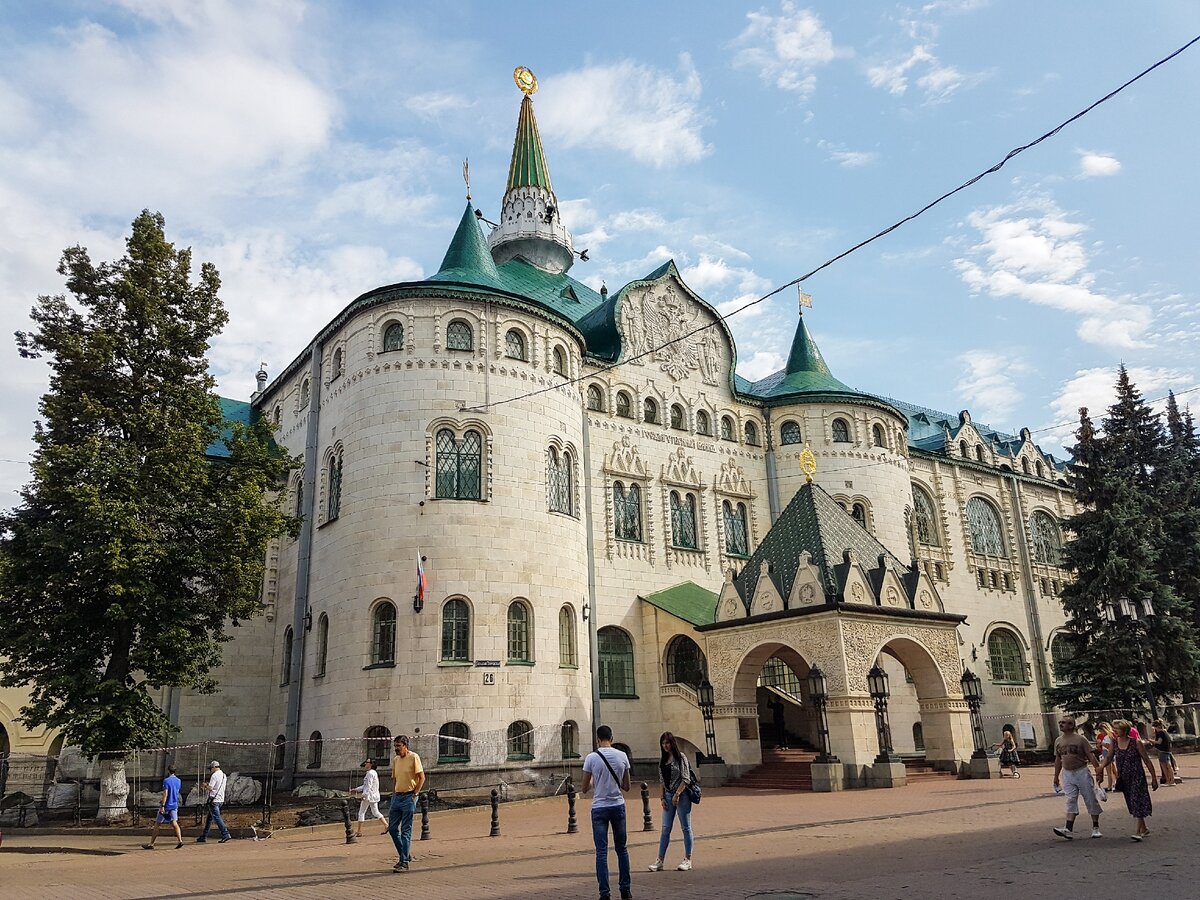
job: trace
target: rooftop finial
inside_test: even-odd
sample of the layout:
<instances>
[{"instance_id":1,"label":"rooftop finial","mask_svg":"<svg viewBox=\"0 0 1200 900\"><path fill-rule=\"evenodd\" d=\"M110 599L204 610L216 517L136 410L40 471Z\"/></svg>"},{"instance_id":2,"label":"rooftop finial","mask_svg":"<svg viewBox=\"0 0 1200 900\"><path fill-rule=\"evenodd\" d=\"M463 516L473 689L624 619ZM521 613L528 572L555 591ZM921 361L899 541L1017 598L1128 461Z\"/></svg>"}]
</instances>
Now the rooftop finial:
<instances>
[{"instance_id":1,"label":"rooftop finial","mask_svg":"<svg viewBox=\"0 0 1200 900\"><path fill-rule=\"evenodd\" d=\"M538 89L538 83L536 77L528 67L520 66L514 69L513 77L518 88L527 96L534 94Z\"/></svg>"},{"instance_id":2,"label":"rooftop finial","mask_svg":"<svg viewBox=\"0 0 1200 900\"><path fill-rule=\"evenodd\" d=\"M804 447L799 457L799 467L804 472L806 479L806 483L811 483L813 474L816 470L817 466L817 462L814 454L808 441L806 439Z\"/></svg>"},{"instance_id":3,"label":"rooftop finial","mask_svg":"<svg viewBox=\"0 0 1200 900\"><path fill-rule=\"evenodd\" d=\"M804 291L802 286L797 285L799 306L799 313L802 318L804 308L812 308L813 304L812 300L812 296Z\"/></svg>"},{"instance_id":4,"label":"rooftop finial","mask_svg":"<svg viewBox=\"0 0 1200 900\"><path fill-rule=\"evenodd\" d=\"M463 176L466 187L466 198L469 203L472 199L471 194L470 180L469 163L469 159L464 159L462 167Z\"/></svg>"}]
</instances>

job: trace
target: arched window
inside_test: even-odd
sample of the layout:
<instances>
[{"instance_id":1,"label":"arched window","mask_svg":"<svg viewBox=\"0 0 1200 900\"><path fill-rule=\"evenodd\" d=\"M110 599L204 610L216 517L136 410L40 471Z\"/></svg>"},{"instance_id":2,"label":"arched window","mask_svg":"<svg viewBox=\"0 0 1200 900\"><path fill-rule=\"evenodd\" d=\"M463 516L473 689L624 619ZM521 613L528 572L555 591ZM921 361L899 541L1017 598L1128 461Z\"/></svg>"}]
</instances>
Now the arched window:
<instances>
[{"instance_id":1,"label":"arched window","mask_svg":"<svg viewBox=\"0 0 1200 900\"><path fill-rule=\"evenodd\" d=\"M586 398L587 408L592 411L603 412L605 408L603 392L598 385L593 384L588 386L586 393Z\"/></svg>"},{"instance_id":2,"label":"arched window","mask_svg":"<svg viewBox=\"0 0 1200 900\"><path fill-rule=\"evenodd\" d=\"M744 429L745 441L748 446L759 446L759 441L758 426L752 421L746 421Z\"/></svg>"},{"instance_id":3,"label":"arched window","mask_svg":"<svg viewBox=\"0 0 1200 900\"><path fill-rule=\"evenodd\" d=\"M988 556L1007 557L1006 548L999 515L992 504L980 497L972 497L967 501L966 510L972 550L977 554Z\"/></svg>"},{"instance_id":4,"label":"arched window","mask_svg":"<svg viewBox=\"0 0 1200 900\"><path fill-rule=\"evenodd\" d=\"M281 405L276 404L272 412L272 421L275 426L279 426L281 422L282 410Z\"/></svg>"},{"instance_id":5,"label":"arched window","mask_svg":"<svg viewBox=\"0 0 1200 900\"><path fill-rule=\"evenodd\" d=\"M478 431L468 430L459 440L451 429L441 429L436 436L436 497L440 499L458 499L481 500L482 436Z\"/></svg>"},{"instance_id":6,"label":"arched window","mask_svg":"<svg viewBox=\"0 0 1200 900\"><path fill-rule=\"evenodd\" d=\"M634 663L632 640L629 635L621 629L613 626L606 626L597 632L598 663L600 668L599 679L599 690L601 698L635 698Z\"/></svg>"},{"instance_id":7,"label":"arched window","mask_svg":"<svg viewBox=\"0 0 1200 900\"><path fill-rule=\"evenodd\" d=\"M533 759L533 729L529 722L523 721L515 721L507 728L507 758L511 761L525 761Z\"/></svg>"},{"instance_id":8,"label":"arched window","mask_svg":"<svg viewBox=\"0 0 1200 900\"><path fill-rule=\"evenodd\" d=\"M556 447L550 447L547 454L547 484L548 506L550 511L573 515L573 461L570 452L565 450L560 453Z\"/></svg>"},{"instance_id":9,"label":"arched window","mask_svg":"<svg viewBox=\"0 0 1200 900\"><path fill-rule=\"evenodd\" d=\"M1059 632L1053 639L1051 645L1052 671L1056 684L1063 684L1068 682L1065 666L1076 656L1076 645L1072 634Z\"/></svg>"},{"instance_id":10,"label":"arched window","mask_svg":"<svg viewBox=\"0 0 1200 900\"><path fill-rule=\"evenodd\" d=\"M695 641L685 635L677 635L668 645L666 661L666 677L667 683L685 684L694 687L698 686L707 678L707 668L705 656Z\"/></svg>"},{"instance_id":11,"label":"arched window","mask_svg":"<svg viewBox=\"0 0 1200 900\"><path fill-rule=\"evenodd\" d=\"M526 361L526 348L524 336L518 331L513 329L506 332L505 343L505 353L508 358L524 361Z\"/></svg>"},{"instance_id":12,"label":"arched window","mask_svg":"<svg viewBox=\"0 0 1200 900\"><path fill-rule=\"evenodd\" d=\"M568 721L563 724L561 732L561 750L563 759L576 759L580 756L578 744L578 725L573 721Z\"/></svg>"},{"instance_id":13,"label":"arched window","mask_svg":"<svg viewBox=\"0 0 1200 900\"><path fill-rule=\"evenodd\" d=\"M448 601L442 606L442 635L441 660L451 662L461 662L470 660L470 609L465 600L455 598Z\"/></svg>"},{"instance_id":14,"label":"arched window","mask_svg":"<svg viewBox=\"0 0 1200 900\"><path fill-rule=\"evenodd\" d=\"M560 608L558 627L559 633L560 667L578 667L578 656L576 638L575 616L572 607L567 604Z\"/></svg>"},{"instance_id":15,"label":"arched window","mask_svg":"<svg viewBox=\"0 0 1200 900\"><path fill-rule=\"evenodd\" d=\"M404 331L403 326L399 323L394 322L388 325L384 331L383 342L383 352L393 352L401 350L403 346L404 336Z\"/></svg>"},{"instance_id":16,"label":"arched window","mask_svg":"<svg viewBox=\"0 0 1200 900\"><path fill-rule=\"evenodd\" d=\"M921 722L915 722L912 727L914 750L918 752L925 752L925 745L923 737L923 726Z\"/></svg>"},{"instance_id":17,"label":"arched window","mask_svg":"<svg viewBox=\"0 0 1200 900\"><path fill-rule=\"evenodd\" d=\"M552 354L552 366L554 373L564 377L568 375L566 354L560 347L554 347Z\"/></svg>"},{"instance_id":18,"label":"arched window","mask_svg":"<svg viewBox=\"0 0 1200 900\"><path fill-rule=\"evenodd\" d=\"M708 413L700 409L696 414L696 433L705 436L711 435L711 422Z\"/></svg>"},{"instance_id":19,"label":"arched window","mask_svg":"<svg viewBox=\"0 0 1200 900\"><path fill-rule=\"evenodd\" d=\"M296 491L295 514L296 518L303 518L304 514L304 501L303 478L302 471L296 482Z\"/></svg>"},{"instance_id":20,"label":"arched window","mask_svg":"<svg viewBox=\"0 0 1200 900\"><path fill-rule=\"evenodd\" d=\"M641 509L641 493L638 485L632 483L627 487L618 480L613 486L614 526L614 537L619 540L638 542L642 542Z\"/></svg>"},{"instance_id":21,"label":"arched window","mask_svg":"<svg viewBox=\"0 0 1200 900\"><path fill-rule=\"evenodd\" d=\"M623 391L619 391L616 396L616 415L625 418L632 418L632 412L630 395Z\"/></svg>"},{"instance_id":22,"label":"arched window","mask_svg":"<svg viewBox=\"0 0 1200 900\"><path fill-rule=\"evenodd\" d=\"M394 665L395 653L396 620L397 616L396 607L389 601L385 600L377 604L372 613L372 635L370 665Z\"/></svg>"},{"instance_id":23,"label":"arched window","mask_svg":"<svg viewBox=\"0 0 1200 900\"><path fill-rule=\"evenodd\" d=\"M316 657L314 677L321 677L326 674L328 651L328 642L329 620L327 614L322 613L318 619L317 626Z\"/></svg>"},{"instance_id":24,"label":"arched window","mask_svg":"<svg viewBox=\"0 0 1200 900\"><path fill-rule=\"evenodd\" d=\"M1030 466L1028 458L1022 458L1021 463L1022 470L1023 474L1027 476L1030 475Z\"/></svg>"},{"instance_id":25,"label":"arched window","mask_svg":"<svg viewBox=\"0 0 1200 900\"><path fill-rule=\"evenodd\" d=\"M723 416L720 421L720 436L722 440L735 441L736 438L733 419L728 416Z\"/></svg>"},{"instance_id":26,"label":"arched window","mask_svg":"<svg viewBox=\"0 0 1200 900\"><path fill-rule=\"evenodd\" d=\"M688 492L682 496L676 491L672 491L670 497L672 532L672 543L675 547L694 550L698 548L696 505L696 496Z\"/></svg>"},{"instance_id":27,"label":"arched window","mask_svg":"<svg viewBox=\"0 0 1200 900\"><path fill-rule=\"evenodd\" d=\"M449 323L446 332L446 345L448 350L457 351L473 351L473 331L470 325L464 320L458 319Z\"/></svg>"},{"instance_id":28,"label":"arched window","mask_svg":"<svg viewBox=\"0 0 1200 900\"><path fill-rule=\"evenodd\" d=\"M658 407L656 401L651 398L645 398L643 406L643 417L645 422L650 423L658 423Z\"/></svg>"},{"instance_id":29,"label":"arched window","mask_svg":"<svg viewBox=\"0 0 1200 900\"><path fill-rule=\"evenodd\" d=\"M1051 516L1039 510L1033 513L1030 520L1030 539L1032 546L1033 558L1035 562L1056 566L1061 565L1061 552L1062 544L1059 530Z\"/></svg>"},{"instance_id":30,"label":"arched window","mask_svg":"<svg viewBox=\"0 0 1200 900\"><path fill-rule=\"evenodd\" d=\"M334 350L332 358L332 371L330 376L330 380L336 379L342 374L343 368L343 349L339 347Z\"/></svg>"},{"instance_id":31,"label":"arched window","mask_svg":"<svg viewBox=\"0 0 1200 900\"><path fill-rule=\"evenodd\" d=\"M850 443L850 437L849 426L846 420L839 418L835 418L832 423L831 429L833 442L842 443Z\"/></svg>"},{"instance_id":32,"label":"arched window","mask_svg":"<svg viewBox=\"0 0 1200 900\"><path fill-rule=\"evenodd\" d=\"M985 451L982 445L976 445L975 451L976 455L976 460L979 462L985 462Z\"/></svg>"},{"instance_id":33,"label":"arched window","mask_svg":"<svg viewBox=\"0 0 1200 900\"><path fill-rule=\"evenodd\" d=\"M307 747L308 755L307 768L312 769L320 768L321 764L323 748L323 739L320 731L313 731L310 736Z\"/></svg>"},{"instance_id":34,"label":"arched window","mask_svg":"<svg viewBox=\"0 0 1200 900\"><path fill-rule=\"evenodd\" d=\"M1019 683L1027 683L1024 661L1019 639L1008 629L996 628L989 637L987 644L991 679L996 682Z\"/></svg>"},{"instance_id":35,"label":"arched window","mask_svg":"<svg viewBox=\"0 0 1200 900\"><path fill-rule=\"evenodd\" d=\"M367 728L364 733L364 757L373 760L377 768L382 768L391 757L392 743L391 733L387 727L382 725L374 725Z\"/></svg>"},{"instance_id":36,"label":"arched window","mask_svg":"<svg viewBox=\"0 0 1200 900\"><path fill-rule=\"evenodd\" d=\"M913 489L914 512L916 524L917 539L920 544L932 546L941 546L940 535L934 503L930 495L921 487L914 484Z\"/></svg>"},{"instance_id":37,"label":"arched window","mask_svg":"<svg viewBox=\"0 0 1200 900\"><path fill-rule=\"evenodd\" d=\"M307 377L301 382L299 404L302 408L308 405L310 398L311 389L309 379Z\"/></svg>"},{"instance_id":38,"label":"arched window","mask_svg":"<svg viewBox=\"0 0 1200 900\"><path fill-rule=\"evenodd\" d=\"M744 503L734 504L726 499L722 504L722 512L725 535L726 554L733 556L747 557L749 553L748 546L748 523L747 509Z\"/></svg>"},{"instance_id":39,"label":"arched window","mask_svg":"<svg viewBox=\"0 0 1200 900\"><path fill-rule=\"evenodd\" d=\"M1035 470L1037 478L1042 478L1044 475L1043 464L1039 461L1035 461Z\"/></svg>"},{"instance_id":40,"label":"arched window","mask_svg":"<svg viewBox=\"0 0 1200 900\"><path fill-rule=\"evenodd\" d=\"M530 613L529 608L523 601L514 601L508 606L507 621L507 658L509 662L528 662L532 661L530 646Z\"/></svg>"},{"instance_id":41,"label":"arched window","mask_svg":"<svg viewBox=\"0 0 1200 900\"><path fill-rule=\"evenodd\" d=\"M886 448L886 443L884 429L880 424L877 423L872 426L873 445L878 448Z\"/></svg>"},{"instance_id":42,"label":"arched window","mask_svg":"<svg viewBox=\"0 0 1200 900\"><path fill-rule=\"evenodd\" d=\"M328 481L329 491L326 521L331 522L339 518L342 490L343 454L339 449L330 459L328 465Z\"/></svg>"},{"instance_id":43,"label":"arched window","mask_svg":"<svg viewBox=\"0 0 1200 900\"><path fill-rule=\"evenodd\" d=\"M851 509L851 516L862 528L867 529L867 511L865 505L860 502L855 502Z\"/></svg>"},{"instance_id":44,"label":"arched window","mask_svg":"<svg viewBox=\"0 0 1200 900\"><path fill-rule=\"evenodd\" d=\"M439 728L438 737L438 763L464 763L470 761L470 733L469 728L464 722L448 722Z\"/></svg>"},{"instance_id":45,"label":"arched window","mask_svg":"<svg viewBox=\"0 0 1200 900\"><path fill-rule=\"evenodd\" d=\"M281 679L281 685L286 685L290 683L293 658L294 635L292 626L288 626L285 630L283 640L282 666Z\"/></svg>"},{"instance_id":46,"label":"arched window","mask_svg":"<svg viewBox=\"0 0 1200 900\"><path fill-rule=\"evenodd\" d=\"M782 445L800 444L802 441L802 434L800 426L797 422L790 420L782 423L780 433L780 440Z\"/></svg>"},{"instance_id":47,"label":"arched window","mask_svg":"<svg viewBox=\"0 0 1200 900\"><path fill-rule=\"evenodd\" d=\"M280 733L274 741L273 756L273 761L272 766L274 770L278 771L283 769L285 764L286 744L286 737Z\"/></svg>"},{"instance_id":48,"label":"arched window","mask_svg":"<svg viewBox=\"0 0 1200 900\"><path fill-rule=\"evenodd\" d=\"M670 428L677 430L684 430L686 429L684 408L678 404L672 404L670 408Z\"/></svg>"}]
</instances>

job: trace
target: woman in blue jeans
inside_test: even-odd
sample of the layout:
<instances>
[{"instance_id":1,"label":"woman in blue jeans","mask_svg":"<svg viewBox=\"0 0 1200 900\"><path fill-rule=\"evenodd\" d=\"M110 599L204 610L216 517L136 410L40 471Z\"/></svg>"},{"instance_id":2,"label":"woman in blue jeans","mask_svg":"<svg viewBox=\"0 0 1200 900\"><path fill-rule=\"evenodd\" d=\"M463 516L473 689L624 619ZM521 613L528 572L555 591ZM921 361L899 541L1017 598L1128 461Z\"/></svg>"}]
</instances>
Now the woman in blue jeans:
<instances>
[{"instance_id":1,"label":"woman in blue jeans","mask_svg":"<svg viewBox=\"0 0 1200 900\"><path fill-rule=\"evenodd\" d=\"M664 811L657 860L647 868L652 872L662 871L675 820L679 820L684 842L684 860L675 868L679 871L689 871L692 867L693 836L691 819L692 803L687 788L691 781L691 770L687 757L680 753L675 736L670 732L664 732L660 738L660 763L659 772L662 789L662 806Z\"/></svg>"}]
</instances>

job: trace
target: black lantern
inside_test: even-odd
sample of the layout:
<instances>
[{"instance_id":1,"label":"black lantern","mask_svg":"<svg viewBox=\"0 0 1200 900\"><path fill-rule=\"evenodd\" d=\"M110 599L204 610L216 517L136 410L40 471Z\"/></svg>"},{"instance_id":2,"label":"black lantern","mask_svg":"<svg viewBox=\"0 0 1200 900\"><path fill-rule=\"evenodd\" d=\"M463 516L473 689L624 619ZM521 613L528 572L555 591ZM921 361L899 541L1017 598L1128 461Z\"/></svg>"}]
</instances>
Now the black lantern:
<instances>
[{"instance_id":1,"label":"black lantern","mask_svg":"<svg viewBox=\"0 0 1200 900\"><path fill-rule=\"evenodd\" d=\"M968 706L972 728L974 748L972 758L987 758L986 741L980 709L984 701L981 679L970 670L966 668L961 677L961 684L964 697Z\"/></svg>"},{"instance_id":2,"label":"black lantern","mask_svg":"<svg viewBox=\"0 0 1200 900\"><path fill-rule=\"evenodd\" d=\"M838 762L837 757L831 753L828 724L827 709L828 696L827 691L827 679L819 666L813 665L810 669L808 676L809 695L818 715L818 730L820 746L820 752L813 762L828 763Z\"/></svg>"},{"instance_id":3,"label":"black lantern","mask_svg":"<svg viewBox=\"0 0 1200 900\"><path fill-rule=\"evenodd\" d=\"M1109 600L1103 604L1102 611L1106 622L1110 624L1120 623L1132 632L1138 662L1151 712L1154 718L1158 718L1157 703L1150 677L1146 667L1143 649L1143 631L1147 630L1149 621L1155 617L1155 611L1150 598L1146 597L1136 602L1127 597L1120 597L1116 602Z\"/></svg>"},{"instance_id":4,"label":"black lantern","mask_svg":"<svg viewBox=\"0 0 1200 900\"><path fill-rule=\"evenodd\" d=\"M894 755L888 715L889 677L877 661L867 675L869 691L874 703L877 734L879 745L879 753L874 761L889 763L897 761Z\"/></svg>"},{"instance_id":5,"label":"black lantern","mask_svg":"<svg viewBox=\"0 0 1200 900\"><path fill-rule=\"evenodd\" d=\"M713 710L715 703L714 688L705 677L696 688L697 698L704 719L706 742L706 752L704 761L708 763L723 763L722 759L718 756L713 715Z\"/></svg>"}]
</instances>

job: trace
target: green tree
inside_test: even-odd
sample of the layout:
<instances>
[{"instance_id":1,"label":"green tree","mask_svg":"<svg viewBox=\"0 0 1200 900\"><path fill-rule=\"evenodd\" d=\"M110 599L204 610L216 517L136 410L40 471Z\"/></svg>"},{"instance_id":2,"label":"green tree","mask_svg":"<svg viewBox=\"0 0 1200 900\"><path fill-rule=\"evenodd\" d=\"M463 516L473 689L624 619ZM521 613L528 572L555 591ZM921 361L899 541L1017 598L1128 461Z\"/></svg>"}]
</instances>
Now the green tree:
<instances>
[{"instance_id":1,"label":"green tree","mask_svg":"<svg viewBox=\"0 0 1200 900\"><path fill-rule=\"evenodd\" d=\"M1166 440L1164 458L1158 473L1158 493L1162 510L1164 550L1160 557L1160 578L1170 585L1194 628L1200 630L1200 445L1190 411L1181 411L1172 391L1168 396L1166 415ZM1186 688L1186 699L1193 700L1200 696L1200 685L1193 683Z\"/></svg>"},{"instance_id":2,"label":"green tree","mask_svg":"<svg viewBox=\"0 0 1200 900\"><path fill-rule=\"evenodd\" d=\"M123 814L124 758L120 751L159 745L170 735L170 723L149 692L170 685L213 693L229 626L258 612L266 543L295 524L267 500L294 462L274 449L268 422L229 426L223 421L205 353L229 318L218 296L219 273L207 262L191 282L191 253L165 241L163 216L144 211L134 221L123 259L96 265L78 245L64 251L59 267L70 296L40 296L31 314L36 329L16 334L22 357L47 357L52 373L35 428L31 479L14 510L0 518L0 654L6 657L2 684L29 687L30 700L20 713L27 725L62 729L66 742L101 758L102 806L122 806L107 817ZM216 439L226 442L228 458L211 460L205 450Z\"/></svg>"}]
</instances>

